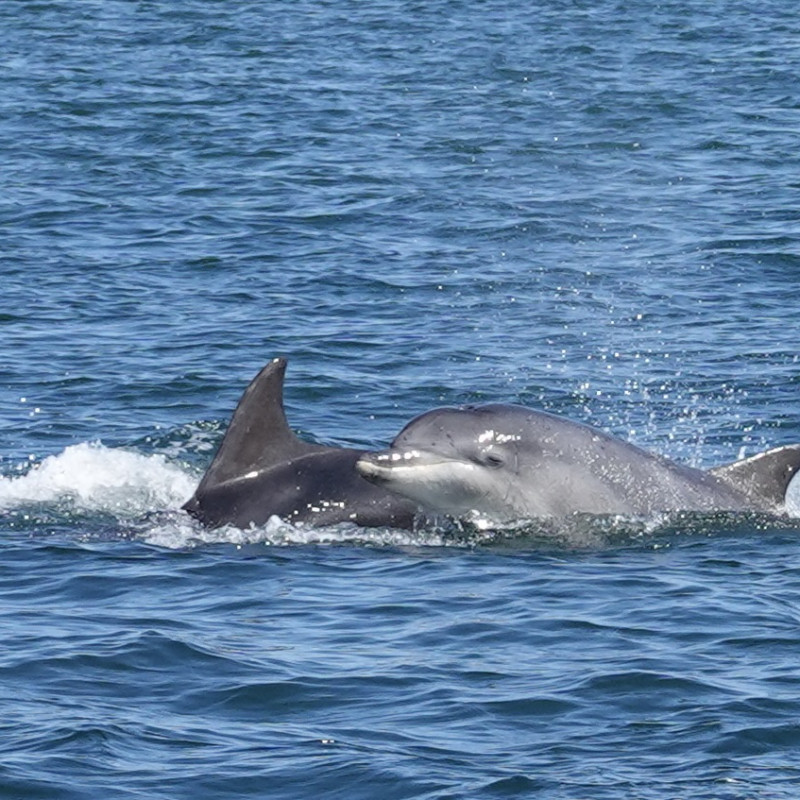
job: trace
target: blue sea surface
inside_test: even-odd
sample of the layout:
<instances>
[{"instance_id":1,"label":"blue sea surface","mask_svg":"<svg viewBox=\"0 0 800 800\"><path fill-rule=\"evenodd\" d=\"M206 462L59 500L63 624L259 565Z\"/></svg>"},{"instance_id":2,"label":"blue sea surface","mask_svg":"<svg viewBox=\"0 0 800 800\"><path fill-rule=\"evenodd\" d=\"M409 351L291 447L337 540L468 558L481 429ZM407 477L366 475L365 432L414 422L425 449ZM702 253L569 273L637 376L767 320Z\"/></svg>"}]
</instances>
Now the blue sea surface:
<instances>
[{"instance_id":1,"label":"blue sea surface","mask_svg":"<svg viewBox=\"0 0 800 800\"><path fill-rule=\"evenodd\" d=\"M269 359L287 356L286 410L294 430L311 441L368 448L383 445L413 416L441 404L517 402L580 420L682 462L705 468L800 439L800 17L788 2L562 0L525 7L508 2L198 2L34 0L1 4L0 185L0 798L341 798L366 800L535 797L550 800L797 800L800 780L800 487L792 487L787 518L734 515L623 520L495 532L295 527L273 521L259 528L205 530L181 511L217 447L243 387Z\"/></svg>"}]
</instances>

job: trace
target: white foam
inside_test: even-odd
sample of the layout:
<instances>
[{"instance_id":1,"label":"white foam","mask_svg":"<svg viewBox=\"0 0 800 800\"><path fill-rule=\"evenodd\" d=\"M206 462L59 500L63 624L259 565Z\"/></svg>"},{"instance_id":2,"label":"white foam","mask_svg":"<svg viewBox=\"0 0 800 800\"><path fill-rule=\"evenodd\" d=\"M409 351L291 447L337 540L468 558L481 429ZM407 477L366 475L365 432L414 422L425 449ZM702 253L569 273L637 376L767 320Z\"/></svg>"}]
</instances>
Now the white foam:
<instances>
[{"instance_id":1,"label":"white foam","mask_svg":"<svg viewBox=\"0 0 800 800\"><path fill-rule=\"evenodd\" d=\"M121 518L131 518L156 510L177 509L190 497L197 483L197 478L174 464L170 464L163 455L146 455L93 443L83 443L66 448L62 453L48 457L25 473L17 477L0 477L0 510L34 503L53 504L67 504L71 509L90 512L106 512Z\"/></svg>"},{"instance_id":2,"label":"white foam","mask_svg":"<svg viewBox=\"0 0 800 800\"><path fill-rule=\"evenodd\" d=\"M264 525L240 529L228 525L208 530L186 516L179 518L165 519L139 533L139 538L152 545L173 549L177 549L207 544L226 544L241 547L257 544L265 544L270 546L351 544L384 547L429 546L442 547L457 544L451 538L439 531L426 531L416 532L387 528L363 528L347 523L330 526L315 527L304 524L290 524L274 516Z\"/></svg>"}]
</instances>

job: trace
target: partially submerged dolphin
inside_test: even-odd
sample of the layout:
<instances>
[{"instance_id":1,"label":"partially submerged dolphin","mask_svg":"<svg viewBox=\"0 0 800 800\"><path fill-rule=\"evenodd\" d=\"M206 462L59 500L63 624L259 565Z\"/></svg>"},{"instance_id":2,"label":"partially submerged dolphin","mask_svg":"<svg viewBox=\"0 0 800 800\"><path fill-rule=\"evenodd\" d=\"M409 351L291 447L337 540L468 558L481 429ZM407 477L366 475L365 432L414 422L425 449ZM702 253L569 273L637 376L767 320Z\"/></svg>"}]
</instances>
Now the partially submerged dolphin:
<instances>
[{"instance_id":1,"label":"partially submerged dolphin","mask_svg":"<svg viewBox=\"0 0 800 800\"><path fill-rule=\"evenodd\" d=\"M403 429L387 450L364 454L355 465L359 473L374 484L408 498L434 513L500 522L547 517L563 517L574 513L640 515L673 511L755 510L783 514L787 487L800 468L800 445L783 447L708 471L687 467L648 452L594 428L547 413L513 405L495 404L435 409L414 419Z\"/></svg>"},{"instance_id":2,"label":"partially submerged dolphin","mask_svg":"<svg viewBox=\"0 0 800 800\"><path fill-rule=\"evenodd\" d=\"M290 522L324 525L351 522L361 526L384 526L412 528L417 504L365 481L353 468L363 450L322 446L300 440L289 428L283 406L283 384L287 361L276 358L261 370L246 389L234 413L221 445L192 497L183 507L192 516L211 527L227 524L242 528L264 524L274 515Z\"/></svg>"}]
</instances>

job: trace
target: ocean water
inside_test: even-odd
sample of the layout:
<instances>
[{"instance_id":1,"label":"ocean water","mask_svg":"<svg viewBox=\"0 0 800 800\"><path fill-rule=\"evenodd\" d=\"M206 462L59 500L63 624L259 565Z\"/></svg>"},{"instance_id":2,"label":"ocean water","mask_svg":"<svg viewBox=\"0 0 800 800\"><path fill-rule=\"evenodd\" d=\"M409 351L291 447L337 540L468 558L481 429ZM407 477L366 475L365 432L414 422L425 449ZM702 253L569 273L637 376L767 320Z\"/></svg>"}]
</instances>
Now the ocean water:
<instances>
[{"instance_id":1,"label":"ocean water","mask_svg":"<svg viewBox=\"0 0 800 800\"><path fill-rule=\"evenodd\" d=\"M188 2L39 0L1 4L0 190L0 796L11 798L545 798L555 800L795 800L800 788L800 487L792 489L792 517L729 516L614 521L495 533L294 528L274 521L259 529L205 531L180 511L214 452L241 392L261 366L276 355L289 358L285 408L300 435L324 443L370 447L384 444L413 416L437 405L489 401L519 402L592 424L671 457L703 468L800 440L800 19L787 2L561 0L527 7L507 2Z\"/></svg>"}]
</instances>

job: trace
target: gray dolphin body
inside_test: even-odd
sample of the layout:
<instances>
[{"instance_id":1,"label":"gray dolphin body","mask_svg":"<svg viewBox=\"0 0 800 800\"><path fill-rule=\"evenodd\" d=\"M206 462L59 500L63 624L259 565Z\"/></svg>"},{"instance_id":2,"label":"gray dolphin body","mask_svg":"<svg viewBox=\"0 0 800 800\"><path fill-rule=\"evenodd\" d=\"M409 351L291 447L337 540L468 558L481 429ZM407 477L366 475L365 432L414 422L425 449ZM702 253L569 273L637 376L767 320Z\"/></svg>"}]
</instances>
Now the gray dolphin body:
<instances>
[{"instance_id":1,"label":"gray dolphin body","mask_svg":"<svg viewBox=\"0 0 800 800\"><path fill-rule=\"evenodd\" d=\"M708 472L684 466L650 453L589 426L520 406L496 404L432 410L409 422L386 451L364 454L355 467L369 481L415 501L426 510L458 517L473 517L498 522L547 517L563 517L574 513L636 515L675 511L755 510L782 514L788 485L800 467L800 445L779 448Z\"/></svg>"},{"instance_id":2,"label":"gray dolphin body","mask_svg":"<svg viewBox=\"0 0 800 800\"><path fill-rule=\"evenodd\" d=\"M283 384L287 361L276 358L261 370L246 389L234 413L220 447L192 497L183 507L189 514L210 527L228 524L241 528L264 524L274 515L290 522L301 522L317 526L348 522L363 526L412 527L417 508L414 503L364 480L354 469L362 450L322 446L302 441L290 430L283 407Z\"/></svg>"}]
</instances>

